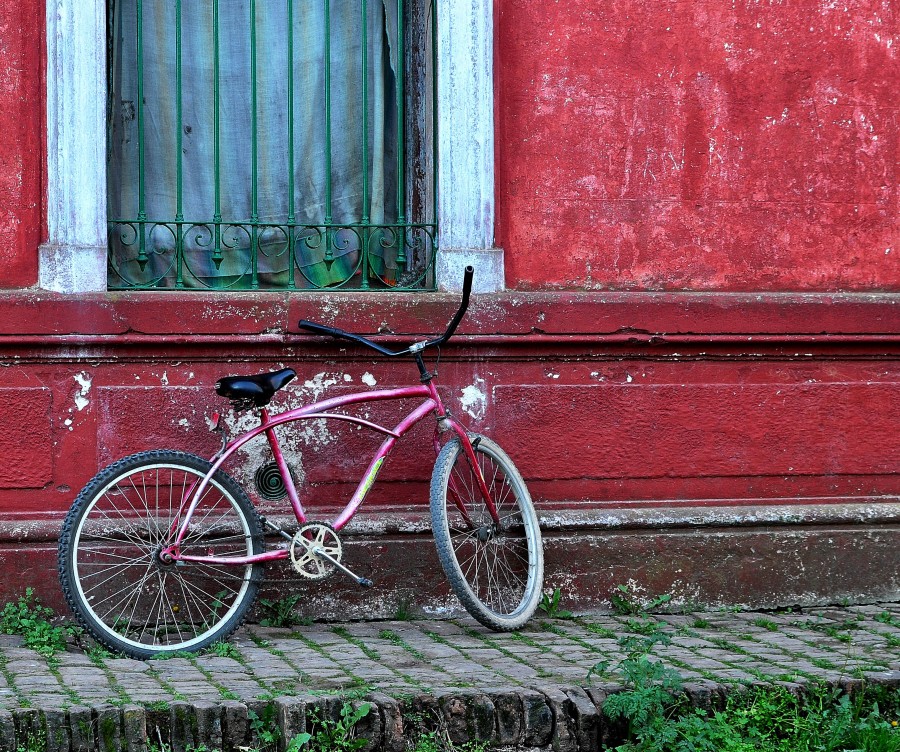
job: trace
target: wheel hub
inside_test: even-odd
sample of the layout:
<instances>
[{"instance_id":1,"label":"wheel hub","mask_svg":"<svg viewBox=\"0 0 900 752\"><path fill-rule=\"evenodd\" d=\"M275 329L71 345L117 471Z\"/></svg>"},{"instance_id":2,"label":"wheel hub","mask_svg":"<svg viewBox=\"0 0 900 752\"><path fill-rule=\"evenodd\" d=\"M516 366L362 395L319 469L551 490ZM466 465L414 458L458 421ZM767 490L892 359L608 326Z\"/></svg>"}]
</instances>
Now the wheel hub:
<instances>
[{"instance_id":1,"label":"wheel hub","mask_svg":"<svg viewBox=\"0 0 900 752\"><path fill-rule=\"evenodd\" d=\"M157 565L162 568L171 568L173 567L178 563L172 555L168 547L159 547L154 553L154 560Z\"/></svg>"},{"instance_id":2,"label":"wheel hub","mask_svg":"<svg viewBox=\"0 0 900 752\"><path fill-rule=\"evenodd\" d=\"M486 543L494 538L496 532L494 524L481 526L475 535L480 543Z\"/></svg>"}]
</instances>

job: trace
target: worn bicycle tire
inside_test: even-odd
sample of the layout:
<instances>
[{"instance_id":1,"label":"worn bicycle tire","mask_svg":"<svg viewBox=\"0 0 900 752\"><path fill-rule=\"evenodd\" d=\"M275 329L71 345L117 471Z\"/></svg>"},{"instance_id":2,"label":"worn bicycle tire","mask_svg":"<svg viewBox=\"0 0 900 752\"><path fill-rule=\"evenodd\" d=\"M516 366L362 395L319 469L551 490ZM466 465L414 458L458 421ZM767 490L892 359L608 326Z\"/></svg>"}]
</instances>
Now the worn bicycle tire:
<instances>
[{"instance_id":1,"label":"worn bicycle tire","mask_svg":"<svg viewBox=\"0 0 900 752\"><path fill-rule=\"evenodd\" d=\"M471 564L465 572L455 549L448 509L448 489L457 461L461 459L468 465L459 439L453 439L442 448L435 463L430 488L430 505L433 531L439 559L453 591L466 609L477 621L494 631L510 631L521 628L533 615L542 597L543 573L543 549L538 519L524 480L512 461L496 443L484 436L472 436L476 457L482 456L489 459L502 473L514 495L516 508L520 514L528 556L527 563L527 574L521 597L515 608L505 612L486 602L488 595L485 589L478 581L477 564L473 578ZM457 531L456 537L461 547L468 544L475 551L471 557L483 556L489 568L492 543L497 550L505 533L484 533L485 540L481 542L478 535ZM486 507L481 513L484 520L488 520ZM503 517L507 509L498 509ZM482 525L482 530L488 529L491 525Z\"/></svg>"},{"instance_id":2,"label":"worn bicycle tire","mask_svg":"<svg viewBox=\"0 0 900 752\"><path fill-rule=\"evenodd\" d=\"M147 644L123 637L96 612L79 579L78 548L82 533L88 524L86 518L112 488L118 489L118 483L141 472L160 468L188 473L193 477L203 477L212 466L208 461L198 456L182 452L165 450L151 450L128 456L103 469L89 481L76 498L64 521L58 547L58 573L63 593L77 620L105 647L138 659L145 659L164 652L199 651L213 643L226 638L243 623L256 597L265 566L258 563L242 567L241 584L238 596L222 619L190 639L162 644ZM245 530L232 538L249 538L252 554L262 553L265 548L263 529L259 516L249 499L234 479L219 469L212 477L212 487L228 501ZM149 550L156 544L152 541L151 524L152 512L147 503L147 533L142 529L138 530L148 541L138 541ZM133 524L121 538L120 545L134 544L139 537ZM161 599L166 578L160 575L158 579ZM178 571L179 567L170 567L172 577L183 577ZM152 578L145 575L139 586L143 589ZM128 564L117 565L126 573ZM152 553L145 555L149 563L153 557ZM157 523L153 531L158 533L161 528ZM117 554L107 553L111 557L124 558ZM134 611L138 600L142 595L136 595ZM222 606L213 606L213 613ZM203 576L198 569L193 574Z\"/></svg>"}]
</instances>

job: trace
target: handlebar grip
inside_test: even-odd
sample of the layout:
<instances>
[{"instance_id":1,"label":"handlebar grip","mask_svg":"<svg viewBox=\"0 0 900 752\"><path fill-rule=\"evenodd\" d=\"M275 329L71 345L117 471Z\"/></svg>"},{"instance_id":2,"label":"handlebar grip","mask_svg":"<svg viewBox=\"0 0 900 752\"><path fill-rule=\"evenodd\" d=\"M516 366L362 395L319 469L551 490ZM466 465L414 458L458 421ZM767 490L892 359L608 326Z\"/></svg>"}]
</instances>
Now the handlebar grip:
<instances>
[{"instance_id":1,"label":"handlebar grip","mask_svg":"<svg viewBox=\"0 0 900 752\"><path fill-rule=\"evenodd\" d=\"M429 344L443 345L455 332L467 309L471 292L474 273L474 268L470 265L465 267L463 280L462 299L458 310L449 324L444 334L437 339L430 342Z\"/></svg>"},{"instance_id":2,"label":"handlebar grip","mask_svg":"<svg viewBox=\"0 0 900 752\"><path fill-rule=\"evenodd\" d=\"M328 335L337 338L346 338L348 333L344 331L306 320L300 320L298 324L299 328L318 334Z\"/></svg>"},{"instance_id":3,"label":"handlebar grip","mask_svg":"<svg viewBox=\"0 0 900 752\"><path fill-rule=\"evenodd\" d=\"M467 265L464 270L464 275L462 291L463 298L467 300L471 291L474 274L474 269L472 265Z\"/></svg>"},{"instance_id":4,"label":"handlebar grip","mask_svg":"<svg viewBox=\"0 0 900 752\"><path fill-rule=\"evenodd\" d=\"M343 330L304 320L299 320L298 327L317 334L327 335L338 339L342 339L360 344L375 350L385 355L393 356L399 354L372 341L364 337L347 332Z\"/></svg>"}]
</instances>

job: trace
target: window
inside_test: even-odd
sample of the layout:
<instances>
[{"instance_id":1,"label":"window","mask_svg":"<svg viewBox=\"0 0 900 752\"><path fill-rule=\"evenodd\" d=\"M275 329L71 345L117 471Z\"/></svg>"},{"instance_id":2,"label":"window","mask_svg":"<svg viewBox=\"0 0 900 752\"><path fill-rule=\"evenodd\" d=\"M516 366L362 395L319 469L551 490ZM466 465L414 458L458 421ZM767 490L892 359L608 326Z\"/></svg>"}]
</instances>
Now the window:
<instances>
[{"instance_id":1,"label":"window","mask_svg":"<svg viewBox=\"0 0 900 752\"><path fill-rule=\"evenodd\" d=\"M309 289L341 287L367 289L433 289L437 227L434 140L433 5L426 0L175 0L109 0L107 21L109 44L108 175L109 213L108 288Z\"/></svg>"}]
</instances>

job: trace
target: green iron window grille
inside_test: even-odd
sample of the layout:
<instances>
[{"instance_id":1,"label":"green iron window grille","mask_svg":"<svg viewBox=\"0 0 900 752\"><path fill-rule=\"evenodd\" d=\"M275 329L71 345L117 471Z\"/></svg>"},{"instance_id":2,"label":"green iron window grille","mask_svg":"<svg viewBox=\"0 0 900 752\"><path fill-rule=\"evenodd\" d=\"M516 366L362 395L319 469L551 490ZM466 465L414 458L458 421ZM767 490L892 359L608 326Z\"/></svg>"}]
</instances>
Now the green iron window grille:
<instances>
[{"instance_id":1,"label":"green iron window grille","mask_svg":"<svg viewBox=\"0 0 900 752\"><path fill-rule=\"evenodd\" d=\"M426 0L109 0L109 289L117 289L433 289L436 230L433 4Z\"/></svg>"}]
</instances>

